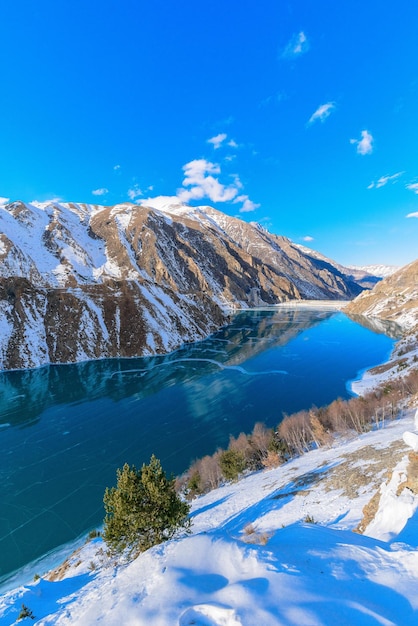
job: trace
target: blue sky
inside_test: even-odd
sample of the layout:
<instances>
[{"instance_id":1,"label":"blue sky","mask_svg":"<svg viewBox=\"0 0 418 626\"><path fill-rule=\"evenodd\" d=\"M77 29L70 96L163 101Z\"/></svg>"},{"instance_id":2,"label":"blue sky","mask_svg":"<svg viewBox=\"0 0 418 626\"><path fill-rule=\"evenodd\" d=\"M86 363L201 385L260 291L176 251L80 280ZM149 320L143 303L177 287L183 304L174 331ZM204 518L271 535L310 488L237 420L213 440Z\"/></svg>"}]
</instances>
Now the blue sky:
<instances>
[{"instance_id":1,"label":"blue sky","mask_svg":"<svg viewBox=\"0 0 418 626\"><path fill-rule=\"evenodd\" d=\"M418 258L418 4L413 0L287 1L275 0L213 0L209 2L118 0L17 0L1 3L0 73L2 88L0 107L0 197L26 201L54 199L109 204L127 201L141 202L148 197L176 194L192 205L208 204L309 246L344 264L386 263L401 265Z\"/></svg>"}]
</instances>

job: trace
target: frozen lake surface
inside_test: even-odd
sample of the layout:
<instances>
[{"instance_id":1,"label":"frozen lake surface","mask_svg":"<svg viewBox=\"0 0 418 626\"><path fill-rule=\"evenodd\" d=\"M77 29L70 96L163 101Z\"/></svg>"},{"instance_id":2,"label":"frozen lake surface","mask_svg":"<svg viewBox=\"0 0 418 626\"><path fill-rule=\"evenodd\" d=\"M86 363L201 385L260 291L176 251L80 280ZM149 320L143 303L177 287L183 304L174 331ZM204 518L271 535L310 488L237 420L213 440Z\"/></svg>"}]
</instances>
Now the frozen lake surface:
<instances>
[{"instance_id":1,"label":"frozen lake surface","mask_svg":"<svg viewBox=\"0 0 418 626\"><path fill-rule=\"evenodd\" d=\"M251 431L256 420L276 427L284 414L327 403L338 397L349 397L347 384L363 369L384 361L392 349L393 339L357 324L340 312L317 309L280 308L276 310L243 312L236 316L230 325L203 342L186 346L172 354L150 358L105 360L0 374L0 581L16 569L101 524L104 514L102 500L105 487L115 484L115 470L126 462L141 466L154 452L168 472L181 473L194 458L213 453L218 446L227 447L230 434Z\"/></svg>"}]
</instances>

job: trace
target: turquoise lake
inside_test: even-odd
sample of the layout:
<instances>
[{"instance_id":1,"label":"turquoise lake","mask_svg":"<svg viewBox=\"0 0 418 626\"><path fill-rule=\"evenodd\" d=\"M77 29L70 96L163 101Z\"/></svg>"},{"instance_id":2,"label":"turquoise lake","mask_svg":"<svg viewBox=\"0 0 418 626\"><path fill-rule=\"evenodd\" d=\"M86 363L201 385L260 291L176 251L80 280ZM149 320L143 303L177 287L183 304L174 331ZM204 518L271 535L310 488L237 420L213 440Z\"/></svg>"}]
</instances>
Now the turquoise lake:
<instances>
[{"instance_id":1,"label":"turquoise lake","mask_svg":"<svg viewBox=\"0 0 418 626\"><path fill-rule=\"evenodd\" d=\"M148 358L101 360L72 365L51 366L26 371L2 372L0 376L0 581L14 570L101 524L104 516L102 500L105 487L115 484L115 470L126 462L139 466L155 453L168 473L180 474L193 459L214 452L218 446L227 447L230 434L251 431L256 420L274 427L281 421L283 414L328 403L337 397L349 397L348 383L363 369L385 361L395 341L354 322L340 312L316 309L282 309L244 312L237 315L228 326L202 342L188 345L168 355Z\"/></svg>"}]
</instances>

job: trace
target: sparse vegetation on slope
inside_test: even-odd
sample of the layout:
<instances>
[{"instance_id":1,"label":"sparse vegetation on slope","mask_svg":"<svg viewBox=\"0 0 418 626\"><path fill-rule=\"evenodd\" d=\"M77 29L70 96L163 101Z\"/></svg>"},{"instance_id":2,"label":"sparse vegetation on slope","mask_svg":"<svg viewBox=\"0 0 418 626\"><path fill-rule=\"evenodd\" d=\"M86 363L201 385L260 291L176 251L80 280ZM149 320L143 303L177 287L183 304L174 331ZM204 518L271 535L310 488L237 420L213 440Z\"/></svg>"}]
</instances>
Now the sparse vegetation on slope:
<instances>
[{"instance_id":1,"label":"sparse vegetation on slope","mask_svg":"<svg viewBox=\"0 0 418 626\"><path fill-rule=\"evenodd\" d=\"M186 473L177 480L177 488L184 491L188 498L205 493L219 486L223 481L235 480L246 471L275 467L314 448L330 445L336 435L352 432L360 434L372 429L384 426L386 422L394 419L406 406L409 398L418 393L418 368L414 367L405 376L393 378L360 397L354 397L348 400L337 399L328 406L301 411L284 417L276 429L270 429L260 422L256 424L251 434L247 435L242 433L236 438L231 436L227 450L218 449L212 456L208 455L194 462Z\"/></svg>"}]
</instances>

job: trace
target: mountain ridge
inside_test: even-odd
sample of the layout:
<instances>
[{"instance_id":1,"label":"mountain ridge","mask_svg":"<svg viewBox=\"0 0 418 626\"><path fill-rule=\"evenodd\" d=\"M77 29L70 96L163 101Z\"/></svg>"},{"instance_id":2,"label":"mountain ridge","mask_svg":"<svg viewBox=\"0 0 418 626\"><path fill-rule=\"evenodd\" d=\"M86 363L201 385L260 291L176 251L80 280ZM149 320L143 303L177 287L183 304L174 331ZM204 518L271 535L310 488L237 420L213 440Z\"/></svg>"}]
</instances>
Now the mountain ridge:
<instances>
[{"instance_id":1,"label":"mountain ridge","mask_svg":"<svg viewBox=\"0 0 418 626\"><path fill-rule=\"evenodd\" d=\"M314 258L304 253L287 238L271 234L261 227L226 215L210 207L188 207L177 199L162 197L145 201L142 205L123 203L112 206L77 203L31 203L13 202L0 207L0 311L1 315L0 366L4 369L35 367L48 363L60 363L119 356L143 356L171 351L183 343L202 339L227 322L231 310L256 306L269 306L292 300L309 299L350 299L362 291L362 286L341 271L334 261Z\"/></svg>"}]
</instances>

